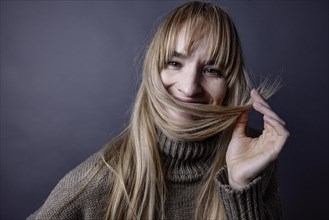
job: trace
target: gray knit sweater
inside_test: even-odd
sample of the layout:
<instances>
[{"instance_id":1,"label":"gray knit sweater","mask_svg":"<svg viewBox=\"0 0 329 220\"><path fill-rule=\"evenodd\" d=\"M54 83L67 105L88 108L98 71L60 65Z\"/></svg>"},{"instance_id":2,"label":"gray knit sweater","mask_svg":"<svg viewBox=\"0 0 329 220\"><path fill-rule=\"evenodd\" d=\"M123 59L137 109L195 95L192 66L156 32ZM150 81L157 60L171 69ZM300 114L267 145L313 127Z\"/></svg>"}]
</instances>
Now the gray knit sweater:
<instances>
[{"instance_id":1,"label":"gray knit sweater","mask_svg":"<svg viewBox=\"0 0 329 220\"><path fill-rule=\"evenodd\" d=\"M190 220L194 219L196 196L200 189L203 182L202 178L208 170L211 163L214 146L216 140L213 138L206 141L198 142L183 142L170 140L162 134L159 134L159 147L165 169L166 185L167 190L165 206L165 213L166 219L171 220L177 219L182 220ZM92 180L88 183L90 174L95 172L97 163L101 160L99 153L96 153L70 172L58 183L42 206L35 212L26 219L31 220L40 220L57 219L66 220L85 219L94 220L103 219L107 208L108 179L109 171L105 166L96 174ZM218 192L223 202L227 220L248 220L269 219L278 220L283 219L275 172L275 165L270 165L263 174L252 181L248 186L241 190L237 191L232 189L228 183L227 169L224 167L219 170L214 180L218 187ZM63 207L63 203L68 205Z\"/></svg>"}]
</instances>

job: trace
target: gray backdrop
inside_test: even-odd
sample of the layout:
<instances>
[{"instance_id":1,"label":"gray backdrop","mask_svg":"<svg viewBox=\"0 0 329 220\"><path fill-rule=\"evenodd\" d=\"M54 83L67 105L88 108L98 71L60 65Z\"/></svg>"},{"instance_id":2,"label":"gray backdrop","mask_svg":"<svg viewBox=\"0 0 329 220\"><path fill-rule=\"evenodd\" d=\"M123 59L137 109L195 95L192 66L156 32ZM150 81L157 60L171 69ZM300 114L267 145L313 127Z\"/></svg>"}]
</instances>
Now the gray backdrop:
<instances>
[{"instance_id":1,"label":"gray backdrop","mask_svg":"<svg viewBox=\"0 0 329 220\"><path fill-rule=\"evenodd\" d=\"M139 80L138 66L143 49L160 16L184 2L170 1L122 1L1 1L1 219L23 219L41 205L60 178L98 149L122 129L129 118L129 114ZM287 122L291 137L281 155L280 169L281 189L287 219L322 219L328 216L328 34L328 1L221 1L220 4L229 12L236 24L243 46L247 65L250 71L256 75L261 74L281 75L284 83L282 90L269 100L273 107ZM255 125L259 124L260 115L253 118Z\"/></svg>"}]
</instances>

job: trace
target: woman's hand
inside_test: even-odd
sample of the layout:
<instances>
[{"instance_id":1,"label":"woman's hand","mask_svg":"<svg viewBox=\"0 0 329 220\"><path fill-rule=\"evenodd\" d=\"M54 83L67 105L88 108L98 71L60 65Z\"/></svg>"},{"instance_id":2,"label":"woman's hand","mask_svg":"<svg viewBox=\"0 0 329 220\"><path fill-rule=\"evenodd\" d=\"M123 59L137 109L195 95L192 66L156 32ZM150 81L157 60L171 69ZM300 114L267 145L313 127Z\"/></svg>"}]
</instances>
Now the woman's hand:
<instances>
[{"instance_id":1,"label":"woman's hand","mask_svg":"<svg viewBox=\"0 0 329 220\"><path fill-rule=\"evenodd\" d=\"M261 135L257 138L251 138L246 136L245 130L248 119L248 112L243 113L239 118L233 132L232 137L226 155L226 160L228 171L229 184L234 189L240 189L244 187L257 176L273 161L278 157L290 133L285 129L285 123L271 108L254 88L251 92L251 96L254 101L253 106L255 110L264 115L264 129Z\"/></svg>"}]
</instances>

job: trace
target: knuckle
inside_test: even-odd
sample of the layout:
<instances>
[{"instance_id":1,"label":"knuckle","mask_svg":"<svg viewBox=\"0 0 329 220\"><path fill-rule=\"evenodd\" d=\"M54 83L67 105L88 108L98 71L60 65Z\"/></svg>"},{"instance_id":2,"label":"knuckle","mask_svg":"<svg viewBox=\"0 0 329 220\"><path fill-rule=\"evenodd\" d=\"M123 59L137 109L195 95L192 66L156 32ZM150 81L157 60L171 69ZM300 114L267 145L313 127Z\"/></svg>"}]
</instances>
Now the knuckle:
<instances>
[{"instance_id":1,"label":"knuckle","mask_svg":"<svg viewBox=\"0 0 329 220\"><path fill-rule=\"evenodd\" d=\"M284 138L288 138L290 135L289 131L285 129L282 134L281 136Z\"/></svg>"}]
</instances>

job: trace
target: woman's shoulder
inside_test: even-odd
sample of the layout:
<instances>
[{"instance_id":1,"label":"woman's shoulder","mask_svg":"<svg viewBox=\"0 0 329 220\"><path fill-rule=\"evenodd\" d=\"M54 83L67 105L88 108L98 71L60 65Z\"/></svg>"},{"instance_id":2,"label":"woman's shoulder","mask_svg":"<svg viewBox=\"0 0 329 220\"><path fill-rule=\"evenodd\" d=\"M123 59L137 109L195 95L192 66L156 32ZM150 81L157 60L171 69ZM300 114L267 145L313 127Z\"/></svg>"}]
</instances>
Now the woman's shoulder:
<instances>
[{"instance_id":1,"label":"woman's shoulder","mask_svg":"<svg viewBox=\"0 0 329 220\"><path fill-rule=\"evenodd\" d=\"M69 172L62 178L58 184L58 186L71 188L72 186L77 185L89 179L87 178L92 174L98 170L102 162L102 157L100 152L98 152L93 154L86 159L81 163Z\"/></svg>"},{"instance_id":2,"label":"woman's shoulder","mask_svg":"<svg viewBox=\"0 0 329 220\"><path fill-rule=\"evenodd\" d=\"M97 216L103 213L101 209L102 205L105 207L105 201L107 200L100 195L105 195L109 188L109 171L104 164L102 157L101 152L97 152L90 156L76 167L73 169L62 178L51 192L47 199L40 209L27 219L75 219L84 216ZM96 202L100 210L89 208L94 206Z\"/></svg>"}]
</instances>

